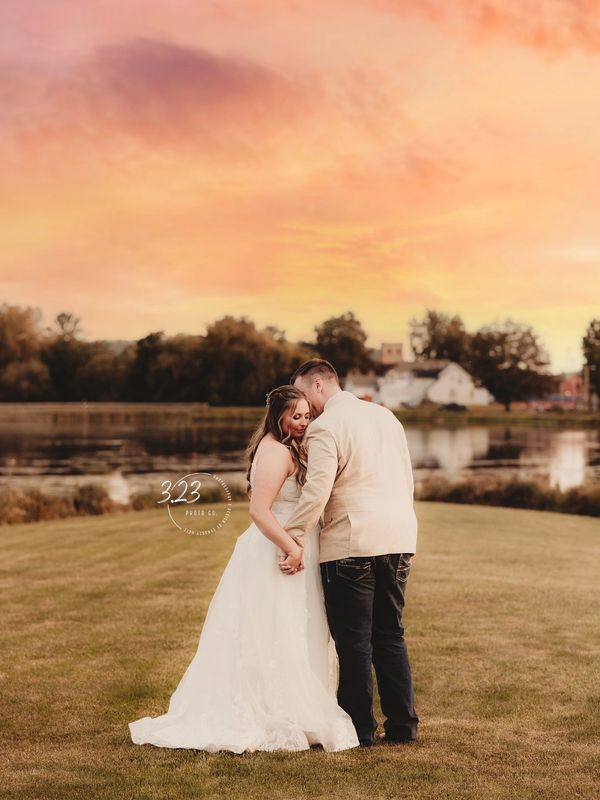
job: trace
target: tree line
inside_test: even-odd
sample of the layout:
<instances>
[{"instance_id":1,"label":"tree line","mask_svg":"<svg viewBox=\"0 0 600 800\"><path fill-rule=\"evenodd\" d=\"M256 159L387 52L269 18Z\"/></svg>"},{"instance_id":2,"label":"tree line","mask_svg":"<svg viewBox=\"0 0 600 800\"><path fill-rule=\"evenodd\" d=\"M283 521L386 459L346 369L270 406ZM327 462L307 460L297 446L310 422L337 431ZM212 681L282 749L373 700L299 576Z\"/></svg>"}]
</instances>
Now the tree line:
<instances>
[{"instance_id":1,"label":"tree line","mask_svg":"<svg viewBox=\"0 0 600 800\"><path fill-rule=\"evenodd\" d=\"M263 405L266 391L287 381L298 365L308 358L319 356L332 362L343 379L350 370L385 372L372 349L366 346L367 334L352 311L327 319L314 327L314 337L309 341L289 342L284 331L274 325L260 328L247 317L224 316L208 325L204 334L179 334L167 337L163 331L155 331L136 341L83 340L80 319L69 311L58 314L50 327L43 327L40 309L4 304L0 307L0 402L53 401L125 401L204 402L214 405ZM558 378L549 371L549 359L533 328L508 320L468 332L459 316L449 316L428 308L423 319L412 319L409 324L409 339L416 360L449 359L460 364L509 410L511 401L540 397L557 388ZM591 321L581 342L593 389L600 394L600 318Z\"/></svg>"},{"instance_id":2,"label":"tree line","mask_svg":"<svg viewBox=\"0 0 600 800\"><path fill-rule=\"evenodd\" d=\"M409 322L411 347L417 360L428 359L447 359L457 362L494 396L509 411L511 401L541 398L558 390L561 376L551 374L549 357L538 336L532 327L507 318L502 322L484 326L474 332L467 331L461 317L457 315L451 316L428 309L423 320L413 319ZM584 366L588 368L591 390L600 396L600 317L590 321L581 342Z\"/></svg>"}]
</instances>

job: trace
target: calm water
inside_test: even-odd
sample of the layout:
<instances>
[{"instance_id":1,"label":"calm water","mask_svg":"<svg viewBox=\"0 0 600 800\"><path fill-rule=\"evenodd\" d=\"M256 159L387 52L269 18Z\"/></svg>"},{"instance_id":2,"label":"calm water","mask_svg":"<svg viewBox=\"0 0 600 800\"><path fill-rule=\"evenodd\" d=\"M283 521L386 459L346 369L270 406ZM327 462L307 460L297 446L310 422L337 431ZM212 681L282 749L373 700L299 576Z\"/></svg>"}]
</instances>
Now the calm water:
<instances>
[{"instance_id":1,"label":"calm water","mask_svg":"<svg viewBox=\"0 0 600 800\"><path fill-rule=\"evenodd\" d=\"M198 407L174 404L152 407L91 404L84 408L76 404L54 405L52 413L8 404L0 407L0 476L2 483L17 486L35 486L49 492L91 480L105 484L115 499L125 501L130 492L151 487L159 492L165 478L176 480L187 473L202 471L219 472L227 482L244 485L243 449L256 423L237 419L208 418L212 412L207 409L197 416L190 410ZM454 479L466 476L515 474L546 479L563 489L600 481L600 430L556 429L518 424L456 427L433 427L405 426L416 483L435 473Z\"/></svg>"}]
</instances>

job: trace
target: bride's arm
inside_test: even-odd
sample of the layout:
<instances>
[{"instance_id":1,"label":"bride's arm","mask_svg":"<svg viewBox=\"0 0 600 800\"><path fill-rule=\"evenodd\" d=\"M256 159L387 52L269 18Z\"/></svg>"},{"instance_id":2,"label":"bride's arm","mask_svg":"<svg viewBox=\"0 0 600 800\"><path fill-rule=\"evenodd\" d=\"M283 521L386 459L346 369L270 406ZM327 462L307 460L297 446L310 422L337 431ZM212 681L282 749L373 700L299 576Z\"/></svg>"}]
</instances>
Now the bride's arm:
<instances>
[{"instance_id":1,"label":"bride's arm","mask_svg":"<svg viewBox=\"0 0 600 800\"><path fill-rule=\"evenodd\" d=\"M288 450L284 445L276 442L264 447L261 457L257 460L249 509L251 518L264 535L281 549L285 555L290 555L300 563L303 549L287 532L277 520L271 510L272 505L288 475L291 463L291 458Z\"/></svg>"}]
</instances>

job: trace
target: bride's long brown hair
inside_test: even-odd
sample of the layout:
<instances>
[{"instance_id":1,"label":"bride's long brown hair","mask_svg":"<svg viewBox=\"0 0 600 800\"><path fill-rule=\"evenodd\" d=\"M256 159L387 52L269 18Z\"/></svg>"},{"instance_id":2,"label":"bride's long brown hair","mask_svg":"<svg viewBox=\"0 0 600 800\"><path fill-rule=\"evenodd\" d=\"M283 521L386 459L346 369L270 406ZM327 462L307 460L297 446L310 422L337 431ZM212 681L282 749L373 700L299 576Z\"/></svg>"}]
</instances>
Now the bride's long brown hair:
<instances>
[{"instance_id":1,"label":"bride's long brown hair","mask_svg":"<svg viewBox=\"0 0 600 800\"><path fill-rule=\"evenodd\" d=\"M252 463L259 444L266 434L270 433L279 441L287 446L297 467L296 474L296 482L300 487L306 482L307 456L306 448L289 434L285 434L281 427L281 420L286 410L293 414L299 401L304 400L308 403L311 419L313 416L312 407L303 392L292 385L285 384L270 391L267 395L267 403L263 417L251 438L245 452L245 458L247 466L246 478L248 483L247 494L251 494L250 474Z\"/></svg>"}]
</instances>

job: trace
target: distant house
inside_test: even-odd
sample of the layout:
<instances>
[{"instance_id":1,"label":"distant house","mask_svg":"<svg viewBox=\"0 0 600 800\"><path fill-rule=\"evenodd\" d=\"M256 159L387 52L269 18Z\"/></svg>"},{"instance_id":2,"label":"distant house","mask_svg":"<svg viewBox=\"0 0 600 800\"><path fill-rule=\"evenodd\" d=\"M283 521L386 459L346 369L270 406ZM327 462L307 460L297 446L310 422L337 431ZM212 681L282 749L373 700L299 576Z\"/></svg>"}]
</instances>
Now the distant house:
<instances>
[{"instance_id":1,"label":"distant house","mask_svg":"<svg viewBox=\"0 0 600 800\"><path fill-rule=\"evenodd\" d=\"M370 349L370 355L372 358L378 365L388 367L400 362L403 360L403 344L401 342L383 343L380 348Z\"/></svg>"},{"instance_id":2,"label":"distant house","mask_svg":"<svg viewBox=\"0 0 600 800\"><path fill-rule=\"evenodd\" d=\"M539 411L544 411L559 408L566 410L584 410L597 411L600 405L598 396L593 391L589 391L584 377L581 372L563 373L558 387L558 391L541 397L523 401L516 401L512 404L514 409L525 409Z\"/></svg>"},{"instance_id":3,"label":"distant house","mask_svg":"<svg viewBox=\"0 0 600 800\"><path fill-rule=\"evenodd\" d=\"M446 366L441 367L434 381L426 393L427 399L435 403L444 404L454 403L466 406L484 406L493 403L495 398L485 387L476 385L474 378L460 365L449 360Z\"/></svg>"},{"instance_id":4,"label":"distant house","mask_svg":"<svg viewBox=\"0 0 600 800\"><path fill-rule=\"evenodd\" d=\"M380 361L382 365L389 366L397 364L403 361L403 347L402 343L382 343Z\"/></svg>"},{"instance_id":5,"label":"distant house","mask_svg":"<svg viewBox=\"0 0 600 800\"><path fill-rule=\"evenodd\" d=\"M487 405L494 402L494 398L485 387L477 386L471 375L457 363L444 359L412 362L400 361L386 371L384 375L377 377L371 372L366 375L353 371L348 374L345 388L359 396L379 403L389 408L398 408L402 406L416 407L426 402L444 405L453 403L466 406Z\"/></svg>"},{"instance_id":6,"label":"distant house","mask_svg":"<svg viewBox=\"0 0 600 800\"><path fill-rule=\"evenodd\" d=\"M565 408L582 410L589 409L593 409L596 404L593 397L589 397L588 394L593 395L593 392L589 392L582 370L581 372L564 373L556 394L550 395L547 399L551 401L554 405L559 405Z\"/></svg>"},{"instance_id":7,"label":"distant house","mask_svg":"<svg viewBox=\"0 0 600 800\"><path fill-rule=\"evenodd\" d=\"M423 369L424 365L420 365L421 369L414 369L415 362L401 362L392 367L379 379L380 403L389 408L398 408L402 406L419 406L426 398L427 391L435 380L436 370L429 374Z\"/></svg>"},{"instance_id":8,"label":"distant house","mask_svg":"<svg viewBox=\"0 0 600 800\"><path fill-rule=\"evenodd\" d=\"M587 395L586 385L583 375L577 372L564 374L559 386L559 394L568 397L586 399Z\"/></svg>"},{"instance_id":9,"label":"distant house","mask_svg":"<svg viewBox=\"0 0 600 800\"><path fill-rule=\"evenodd\" d=\"M351 370L346 377L344 385L345 390L351 392L361 399L370 401L380 403L379 391L375 374L372 370L365 374L361 373L357 370Z\"/></svg>"}]
</instances>

